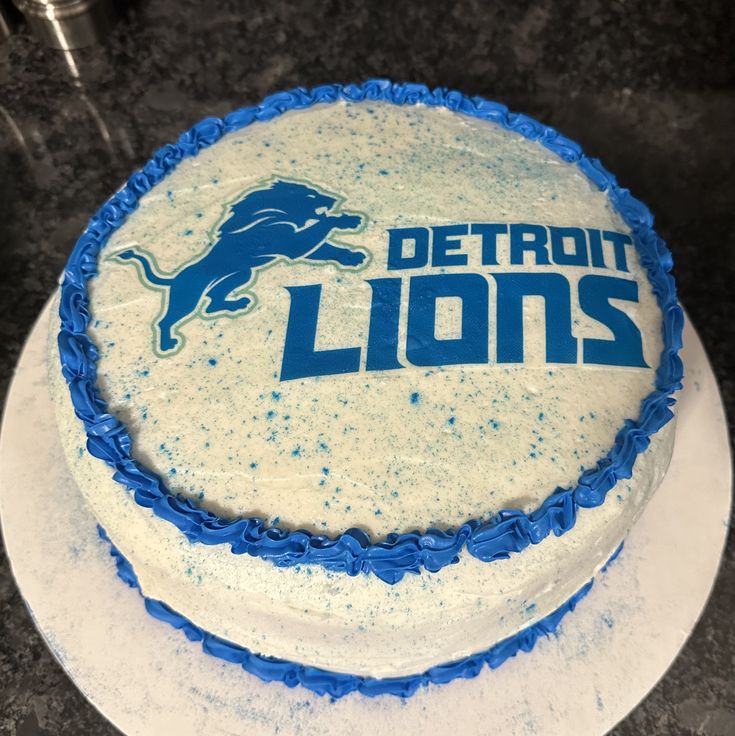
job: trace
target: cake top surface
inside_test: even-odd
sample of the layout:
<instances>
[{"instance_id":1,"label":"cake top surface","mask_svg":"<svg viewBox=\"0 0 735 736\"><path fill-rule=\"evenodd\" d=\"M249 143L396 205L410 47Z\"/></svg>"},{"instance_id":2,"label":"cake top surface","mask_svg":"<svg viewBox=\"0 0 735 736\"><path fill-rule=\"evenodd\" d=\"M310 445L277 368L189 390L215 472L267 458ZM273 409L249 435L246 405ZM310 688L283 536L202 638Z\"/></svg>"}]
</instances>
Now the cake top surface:
<instances>
[{"instance_id":1,"label":"cake top surface","mask_svg":"<svg viewBox=\"0 0 735 736\"><path fill-rule=\"evenodd\" d=\"M641 400L654 388L653 368L585 364L578 343L584 338L611 339L609 329L579 308L579 282L585 275L636 282L639 300L623 307L641 332L646 365L656 367L661 349L660 313L630 241L623 248L626 271L615 260L614 241L601 240L602 267L589 266L589 233L582 228L627 234L630 230L585 177L539 144L494 126L439 109L345 102L299 111L231 135L178 167L111 238L91 292L94 340L100 348L100 381L114 411L127 418L138 454L167 479L168 486L232 515L259 514L291 526L335 533L357 525L377 534L455 525L508 508L534 509L556 486L569 487L608 450L624 420L637 414ZM569 323L576 338L565 363L549 358L543 296L524 298L517 347L510 356L498 356L498 302L521 273L538 275L530 290L551 289L555 299L568 299L572 313L559 306L549 321ZM482 226L528 223L523 240L543 242L540 250L511 253L510 234L494 233L495 254L483 253ZM557 253L581 265L551 264L548 226L575 228ZM433 299L437 316L432 331L414 324ZM416 302L412 344L407 337L411 291ZM154 274L146 274L132 252L147 255ZM324 260L310 260L323 241L331 244ZM548 275L566 279L557 295ZM371 322L383 341L369 341ZM520 253L524 264L510 263Z\"/></svg>"},{"instance_id":2,"label":"cake top surface","mask_svg":"<svg viewBox=\"0 0 735 736\"><path fill-rule=\"evenodd\" d=\"M521 132L440 106L342 100L309 105L227 133L214 144L179 162L111 233L99 257L96 276L89 280L89 334L97 348L97 383L111 413L123 421L132 443L131 456L162 479L166 491L189 499L186 505L225 519L259 517L267 525L334 537L355 526L377 541L391 533L455 528L469 521L489 522L503 509L535 512L557 488L570 490L609 453L627 419L638 419L642 401L654 391L664 342L661 310L631 229L609 197L579 166Z\"/></svg>"}]
</instances>

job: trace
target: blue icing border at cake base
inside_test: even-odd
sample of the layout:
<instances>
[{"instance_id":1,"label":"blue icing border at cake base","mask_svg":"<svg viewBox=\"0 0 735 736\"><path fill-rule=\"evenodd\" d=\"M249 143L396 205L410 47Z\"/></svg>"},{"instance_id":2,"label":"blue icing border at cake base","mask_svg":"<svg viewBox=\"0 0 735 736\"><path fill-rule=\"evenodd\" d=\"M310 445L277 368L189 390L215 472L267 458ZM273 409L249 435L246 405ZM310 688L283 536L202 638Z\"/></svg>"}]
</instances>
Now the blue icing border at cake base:
<instances>
[{"instance_id":1,"label":"blue icing border at cake base","mask_svg":"<svg viewBox=\"0 0 735 736\"><path fill-rule=\"evenodd\" d=\"M150 615L184 632L189 640L202 642L202 649L208 654L241 666L244 670L266 682L279 681L290 687L300 685L319 695L328 695L336 699L354 692L370 697L390 695L406 698L411 696L421 687L431 684L444 684L458 678L469 679L478 676L486 664L491 669L497 668L520 651L530 652L540 637L554 635L563 618L591 591L594 581L592 579L556 610L532 625L505 639L486 650L443 665L437 665L419 674L390 678L373 678L334 672L252 652L246 648L220 638L203 630L164 603L147 597L143 594L132 566L111 541L102 527L98 526L98 534L109 546L110 555L114 558L118 576L130 587L138 590ZM622 543L599 572L604 572L624 548Z\"/></svg>"},{"instance_id":2,"label":"blue icing border at cake base","mask_svg":"<svg viewBox=\"0 0 735 736\"><path fill-rule=\"evenodd\" d=\"M256 106L242 108L222 118L206 118L181 135L175 144L165 145L98 210L79 239L65 268L60 301L61 328L58 337L63 375L69 386L76 413L86 428L88 452L112 466L115 480L132 492L137 503L174 524L192 542L230 545L233 553L254 555L284 567L308 563L351 575L371 572L390 585L399 582L406 573L419 573L422 567L434 572L458 561L462 549L484 562L504 559L553 533L559 537L574 526L578 508L600 506L619 479L630 478L636 457L648 447L651 436L672 419L673 393L680 388L684 370L678 353L682 345L683 314L677 300L670 251L653 229L653 217L647 207L623 188L598 160L586 157L579 145L526 115L511 113L504 105L442 88L372 79L362 84L322 85L309 90L300 88L271 95ZM630 229L662 314L663 347L655 379L655 390L642 401L638 420L627 419L617 434L612 449L591 469L584 471L574 488L558 488L530 513L515 509L502 510L488 521L473 520L448 530L431 529L390 535L375 543L365 531L353 528L333 537L271 526L259 517L226 518L214 514L183 495L173 495L161 477L134 458L132 440L124 424L110 412L96 382L98 350L87 333L90 317L87 282L97 274L97 257L113 232L120 227L142 197L176 168L179 162L218 142L224 134L320 103L357 102L366 100L441 107L493 123L541 144L578 169L607 197Z\"/></svg>"}]
</instances>

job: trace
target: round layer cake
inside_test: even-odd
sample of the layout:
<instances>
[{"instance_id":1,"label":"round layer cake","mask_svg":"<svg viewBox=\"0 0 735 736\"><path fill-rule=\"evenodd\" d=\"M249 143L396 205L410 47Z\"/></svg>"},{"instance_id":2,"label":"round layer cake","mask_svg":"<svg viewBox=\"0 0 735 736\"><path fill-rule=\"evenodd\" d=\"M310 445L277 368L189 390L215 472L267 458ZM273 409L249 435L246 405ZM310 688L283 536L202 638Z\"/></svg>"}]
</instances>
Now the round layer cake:
<instances>
[{"instance_id":1,"label":"round layer cake","mask_svg":"<svg viewBox=\"0 0 735 736\"><path fill-rule=\"evenodd\" d=\"M678 387L681 320L665 245L652 230L650 214L600 166L555 131L497 104L443 90L378 81L280 94L221 119L207 119L162 150L103 207L82 236L68 264L50 344L50 376L68 463L91 509L143 593L261 676L304 684L320 692L409 692L416 683L443 680L432 667L465 661L515 637L549 623L611 557L664 477L674 441L670 394ZM288 677L262 669L273 657L288 663ZM399 679L404 689L374 684Z\"/></svg>"}]
</instances>

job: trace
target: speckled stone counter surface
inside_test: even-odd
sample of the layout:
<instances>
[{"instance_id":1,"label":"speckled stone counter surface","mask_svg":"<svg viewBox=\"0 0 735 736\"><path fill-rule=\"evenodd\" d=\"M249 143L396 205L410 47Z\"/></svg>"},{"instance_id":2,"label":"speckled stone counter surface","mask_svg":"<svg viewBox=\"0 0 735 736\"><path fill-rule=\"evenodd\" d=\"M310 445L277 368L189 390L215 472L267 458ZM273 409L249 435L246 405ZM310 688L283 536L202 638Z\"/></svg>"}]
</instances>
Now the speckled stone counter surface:
<instances>
[{"instance_id":1,"label":"speckled stone counter surface","mask_svg":"<svg viewBox=\"0 0 735 736\"><path fill-rule=\"evenodd\" d=\"M673 249L681 297L707 348L722 389L732 427L735 408L735 158L732 139L735 118L735 10L727 0L700 5L663 2L531 2L379 3L222 1L215 5L189 0L152 0L135 5L104 44L67 55L42 48L24 29L0 46L0 377L5 392L27 332L53 288L76 237L97 205L158 147L206 114L222 114L282 88L379 76L444 85L496 99L560 129L598 157L656 214L658 229ZM731 532L722 569L704 616L672 668L647 699L612 732L617 736L645 734L728 736L735 733L735 538ZM76 691L34 630L0 548L0 734L98 736L117 733Z\"/></svg>"}]
</instances>

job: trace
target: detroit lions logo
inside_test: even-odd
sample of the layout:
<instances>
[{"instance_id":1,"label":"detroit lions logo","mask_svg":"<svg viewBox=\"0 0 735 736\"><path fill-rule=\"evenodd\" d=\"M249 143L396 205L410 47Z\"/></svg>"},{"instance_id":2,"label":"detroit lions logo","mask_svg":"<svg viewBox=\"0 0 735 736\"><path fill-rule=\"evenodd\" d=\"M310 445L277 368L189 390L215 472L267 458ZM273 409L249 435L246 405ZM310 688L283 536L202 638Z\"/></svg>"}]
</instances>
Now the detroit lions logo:
<instances>
[{"instance_id":1,"label":"detroit lions logo","mask_svg":"<svg viewBox=\"0 0 735 736\"><path fill-rule=\"evenodd\" d=\"M301 261L319 263L331 262L345 268L358 269L366 264L369 254L364 250L327 242L333 230L360 230L366 218L359 213L340 211L341 198L321 192L307 184L277 178L270 183L244 193L229 206L207 250L173 274L162 274L152 256L135 249L128 249L114 254L111 258L137 264L145 285L164 292L164 308L155 326L157 349L161 354L171 354L181 347L183 340L178 330L182 323L197 315L202 317L231 316L248 311L254 305L254 294L249 291L258 270L277 262Z\"/></svg>"}]
</instances>

